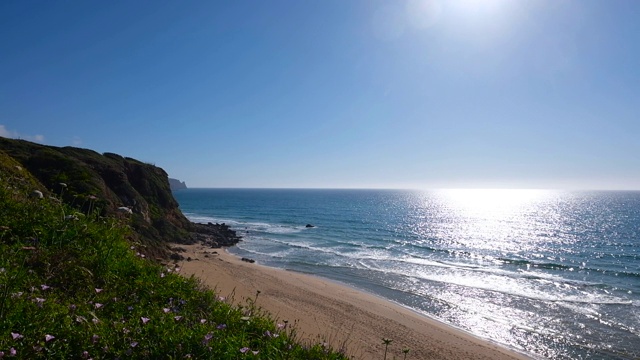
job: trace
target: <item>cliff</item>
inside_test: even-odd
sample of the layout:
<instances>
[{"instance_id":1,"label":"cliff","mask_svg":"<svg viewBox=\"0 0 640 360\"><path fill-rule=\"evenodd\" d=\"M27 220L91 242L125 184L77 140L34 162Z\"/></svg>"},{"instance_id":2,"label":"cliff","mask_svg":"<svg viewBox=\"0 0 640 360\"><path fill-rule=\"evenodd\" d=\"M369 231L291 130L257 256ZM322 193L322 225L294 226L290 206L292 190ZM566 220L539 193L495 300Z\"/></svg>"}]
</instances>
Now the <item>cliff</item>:
<instances>
[{"instance_id":1,"label":"cliff","mask_svg":"<svg viewBox=\"0 0 640 360\"><path fill-rule=\"evenodd\" d=\"M170 185L171 191L181 190L183 189L187 189L186 183L177 179L171 178L168 179Z\"/></svg>"},{"instance_id":2,"label":"cliff","mask_svg":"<svg viewBox=\"0 0 640 360\"><path fill-rule=\"evenodd\" d=\"M169 253L169 242L188 243L203 240L213 246L227 246L235 244L239 239L232 230L221 226L193 224L182 214L171 192L167 173L161 168L112 153L100 154L91 150L72 147L56 147L37 144L22 140L8 139L0 137L0 150L9 157L17 162L19 166L29 172L40 184L32 184L47 196L53 195L85 212L91 207L98 210L102 216L123 216L117 209L124 206L131 210L132 241L139 241L147 255L154 257L167 257Z\"/></svg>"}]
</instances>

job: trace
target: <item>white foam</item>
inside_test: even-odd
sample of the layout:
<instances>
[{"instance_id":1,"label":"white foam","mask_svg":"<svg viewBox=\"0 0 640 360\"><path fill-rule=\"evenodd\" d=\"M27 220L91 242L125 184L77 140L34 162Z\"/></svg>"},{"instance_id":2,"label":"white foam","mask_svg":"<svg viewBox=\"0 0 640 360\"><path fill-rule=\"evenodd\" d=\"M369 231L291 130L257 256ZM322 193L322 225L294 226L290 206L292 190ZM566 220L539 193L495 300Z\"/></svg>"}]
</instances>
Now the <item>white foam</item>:
<instances>
[{"instance_id":1,"label":"white foam","mask_svg":"<svg viewBox=\"0 0 640 360\"><path fill-rule=\"evenodd\" d=\"M369 264L362 263L367 269L385 272L413 278L450 284L489 291L493 291L509 295L548 302L561 302L591 304L609 304L628 305L633 304L629 299L595 293L577 292L564 286L557 287L555 283L550 282L543 284L523 278L513 278L506 276L494 275L489 277L483 276L475 276L467 271L449 271L445 268L439 268L444 271L413 270L404 268L382 268Z\"/></svg>"},{"instance_id":2,"label":"white foam","mask_svg":"<svg viewBox=\"0 0 640 360\"><path fill-rule=\"evenodd\" d=\"M226 219L187 213L184 214L190 221L198 223L224 223L230 226L237 231L247 230L251 231L275 234L284 234L300 232L305 229L305 226L294 226L279 224L273 224L261 222L246 222L230 219Z\"/></svg>"},{"instance_id":3,"label":"white foam","mask_svg":"<svg viewBox=\"0 0 640 360\"><path fill-rule=\"evenodd\" d=\"M513 271L470 263L436 260L409 255L399 258L387 250L398 245L392 244L382 248L378 245L348 242L334 242L333 245L358 245L361 249L354 251L335 246L323 247L311 241L300 239L296 241L287 241L273 237L251 234L249 239L259 242L268 242L290 248L325 254L336 257L330 261L331 266L341 266L352 267L426 280L503 293L509 295L544 301L583 304L615 304L640 306L640 301L636 300L632 301L618 297L590 292L577 291L577 287L570 285L596 285L598 284L566 279L556 275L539 272L521 270ZM191 221L225 223L241 231L245 229L250 232L276 235L302 232L306 227L258 222L244 222L228 219L223 219L192 214L186 214ZM257 255L275 258L286 258L296 253L288 249L274 252L262 251L254 246L248 247L246 243L241 246L242 250ZM390 263L400 264L400 266L390 266ZM339 259L349 259L354 261L338 260Z\"/></svg>"}]
</instances>

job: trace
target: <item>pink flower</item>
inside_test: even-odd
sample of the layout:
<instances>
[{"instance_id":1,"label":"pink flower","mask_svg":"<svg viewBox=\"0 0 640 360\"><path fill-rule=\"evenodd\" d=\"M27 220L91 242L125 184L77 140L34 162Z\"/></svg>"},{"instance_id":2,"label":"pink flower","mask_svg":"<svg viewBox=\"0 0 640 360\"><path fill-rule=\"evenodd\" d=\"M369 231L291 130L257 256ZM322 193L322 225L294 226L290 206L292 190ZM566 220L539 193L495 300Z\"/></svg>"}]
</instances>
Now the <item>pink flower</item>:
<instances>
[{"instance_id":1,"label":"pink flower","mask_svg":"<svg viewBox=\"0 0 640 360\"><path fill-rule=\"evenodd\" d=\"M150 320L150 318L142 317L141 316L141 320L143 324L147 324Z\"/></svg>"},{"instance_id":2,"label":"pink flower","mask_svg":"<svg viewBox=\"0 0 640 360\"><path fill-rule=\"evenodd\" d=\"M260 351L252 351L253 355L257 355L259 352Z\"/></svg>"},{"instance_id":3,"label":"pink flower","mask_svg":"<svg viewBox=\"0 0 640 360\"><path fill-rule=\"evenodd\" d=\"M55 336L47 334L45 336L45 341L48 342L56 338L55 337Z\"/></svg>"},{"instance_id":4,"label":"pink flower","mask_svg":"<svg viewBox=\"0 0 640 360\"><path fill-rule=\"evenodd\" d=\"M17 355L17 350L16 352L15 348L11 347L9 351L9 356L14 357Z\"/></svg>"},{"instance_id":5,"label":"pink flower","mask_svg":"<svg viewBox=\"0 0 640 360\"><path fill-rule=\"evenodd\" d=\"M23 338L24 336L18 333L15 333L11 332L12 339L14 340L18 340Z\"/></svg>"},{"instance_id":6,"label":"pink flower","mask_svg":"<svg viewBox=\"0 0 640 360\"><path fill-rule=\"evenodd\" d=\"M91 338L91 342L94 344L96 344L98 341L100 337L98 335L94 334Z\"/></svg>"},{"instance_id":7,"label":"pink flower","mask_svg":"<svg viewBox=\"0 0 640 360\"><path fill-rule=\"evenodd\" d=\"M130 346L133 348L137 346L138 344L138 342L134 341L132 342L131 342Z\"/></svg>"},{"instance_id":8,"label":"pink flower","mask_svg":"<svg viewBox=\"0 0 640 360\"><path fill-rule=\"evenodd\" d=\"M241 353L245 353L251 349L247 347L244 347L239 350Z\"/></svg>"},{"instance_id":9,"label":"pink flower","mask_svg":"<svg viewBox=\"0 0 640 360\"><path fill-rule=\"evenodd\" d=\"M209 333L205 335L203 341L202 341L205 345L209 343L209 341L213 338L213 334Z\"/></svg>"},{"instance_id":10,"label":"pink flower","mask_svg":"<svg viewBox=\"0 0 640 360\"><path fill-rule=\"evenodd\" d=\"M208 321L205 319L201 319L200 322L202 324L204 324Z\"/></svg>"},{"instance_id":11,"label":"pink flower","mask_svg":"<svg viewBox=\"0 0 640 360\"><path fill-rule=\"evenodd\" d=\"M171 310L168 308L163 308L163 312L165 313L169 313Z\"/></svg>"},{"instance_id":12,"label":"pink flower","mask_svg":"<svg viewBox=\"0 0 640 360\"><path fill-rule=\"evenodd\" d=\"M87 359L89 358L89 354L88 351L83 351L82 353L82 357L83 359Z\"/></svg>"},{"instance_id":13,"label":"pink flower","mask_svg":"<svg viewBox=\"0 0 640 360\"><path fill-rule=\"evenodd\" d=\"M103 307L103 304L99 303L95 303L94 305L96 309L101 309L99 308Z\"/></svg>"},{"instance_id":14,"label":"pink flower","mask_svg":"<svg viewBox=\"0 0 640 360\"><path fill-rule=\"evenodd\" d=\"M41 285L41 289L43 290L47 290L51 288L50 286L46 285L42 284L44 285Z\"/></svg>"},{"instance_id":15,"label":"pink flower","mask_svg":"<svg viewBox=\"0 0 640 360\"><path fill-rule=\"evenodd\" d=\"M95 288L95 292L98 293L102 292L104 290L100 288Z\"/></svg>"},{"instance_id":16,"label":"pink flower","mask_svg":"<svg viewBox=\"0 0 640 360\"><path fill-rule=\"evenodd\" d=\"M175 316L174 319L175 321L179 321L184 317L180 316Z\"/></svg>"},{"instance_id":17,"label":"pink flower","mask_svg":"<svg viewBox=\"0 0 640 360\"><path fill-rule=\"evenodd\" d=\"M161 278L164 278L165 277L165 273L163 271L160 275Z\"/></svg>"}]
</instances>

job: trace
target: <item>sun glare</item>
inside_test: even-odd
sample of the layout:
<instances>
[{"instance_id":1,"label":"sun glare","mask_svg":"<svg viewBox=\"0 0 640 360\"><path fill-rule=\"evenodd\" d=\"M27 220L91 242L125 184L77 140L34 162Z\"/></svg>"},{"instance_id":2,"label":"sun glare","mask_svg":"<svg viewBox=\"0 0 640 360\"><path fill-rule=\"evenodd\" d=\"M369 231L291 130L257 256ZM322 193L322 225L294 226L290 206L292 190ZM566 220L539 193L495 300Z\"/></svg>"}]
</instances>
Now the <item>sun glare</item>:
<instances>
[{"instance_id":1,"label":"sun glare","mask_svg":"<svg viewBox=\"0 0 640 360\"><path fill-rule=\"evenodd\" d=\"M505 7L507 0L458 0L456 1L452 1L452 4L457 10L471 14L491 14L499 11Z\"/></svg>"},{"instance_id":2,"label":"sun glare","mask_svg":"<svg viewBox=\"0 0 640 360\"><path fill-rule=\"evenodd\" d=\"M441 191L441 195L446 199L449 204L457 210L472 214L482 214L486 215L493 214L501 214L510 213L529 205L549 194L549 191L543 190L521 189L449 189Z\"/></svg>"}]
</instances>

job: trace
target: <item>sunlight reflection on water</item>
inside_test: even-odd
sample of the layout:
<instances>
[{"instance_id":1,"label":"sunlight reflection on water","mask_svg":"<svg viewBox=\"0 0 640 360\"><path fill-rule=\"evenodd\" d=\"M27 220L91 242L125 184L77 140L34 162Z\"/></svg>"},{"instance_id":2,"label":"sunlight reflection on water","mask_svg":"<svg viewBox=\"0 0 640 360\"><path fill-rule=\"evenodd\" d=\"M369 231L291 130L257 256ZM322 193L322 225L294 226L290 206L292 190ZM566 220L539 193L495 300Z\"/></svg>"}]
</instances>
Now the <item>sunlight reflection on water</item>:
<instances>
[{"instance_id":1,"label":"sunlight reflection on water","mask_svg":"<svg viewBox=\"0 0 640 360\"><path fill-rule=\"evenodd\" d=\"M320 275L357 286L435 317L476 334L544 358L565 359L588 358L613 359L635 359L640 352L640 318L637 314L640 290L640 192L573 192L538 190L447 190L427 192L412 191L336 190L215 190L208 196L199 193L192 201L207 201L193 211L214 214L211 204L218 202L213 220L236 221L233 227L246 229L245 240L233 250L239 255L251 257L264 264ZM312 230L304 229L305 222L319 225Z\"/></svg>"}]
</instances>

